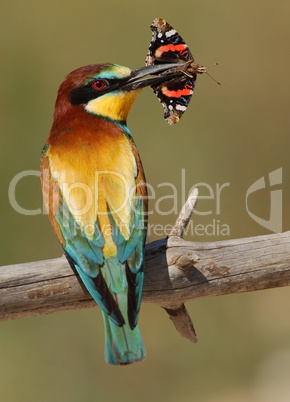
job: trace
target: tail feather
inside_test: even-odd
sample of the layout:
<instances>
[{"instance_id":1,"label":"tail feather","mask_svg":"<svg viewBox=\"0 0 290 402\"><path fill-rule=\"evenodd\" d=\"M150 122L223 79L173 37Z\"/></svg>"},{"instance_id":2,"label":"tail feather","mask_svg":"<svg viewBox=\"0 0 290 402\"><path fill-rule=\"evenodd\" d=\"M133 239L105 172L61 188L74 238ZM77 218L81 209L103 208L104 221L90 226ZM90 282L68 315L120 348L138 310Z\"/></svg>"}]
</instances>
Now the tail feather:
<instances>
[{"instance_id":1,"label":"tail feather","mask_svg":"<svg viewBox=\"0 0 290 402\"><path fill-rule=\"evenodd\" d=\"M128 324L126 324L121 327L115 325L105 313L103 313L103 317L105 330L105 357L106 361L110 364L117 365L124 365L139 361L144 359L146 353L145 349L138 326L136 326L132 331Z\"/></svg>"},{"instance_id":2,"label":"tail feather","mask_svg":"<svg viewBox=\"0 0 290 402\"><path fill-rule=\"evenodd\" d=\"M136 273L132 272L128 266L126 266L126 275L128 283L128 319L130 327L132 330L137 324L142 297L142 293L144 274L143 269Z\"/></svg>"},{"instance_id":3,"label":"tail feather","mask_svg":"<svg viewBox=\"0 0 290 402\"><path fill-rule=\"evenodd\" d=\"M103 270L103 274L107 284L114 298L115 303L118 307L123 319L123 323L116 323L111 317L107 315L104 310L103 317L105 329L105 357L108 363L118 365L127 364L142 360L145 356L145 351L139 329L136 325L137 323L137 313L135 304L131 305L131 297L129 296L132 292L135 293L135 280L128 281L128 275L126 275L126 265L119 262L117 258L106 259ZM136 318L133 326L131 317L132 313ZM130 311L133 306L133 312ZM142 287L140 292L142 295ZM131 274L135 277L137 275Z\"/></svg>"}]
</instances>

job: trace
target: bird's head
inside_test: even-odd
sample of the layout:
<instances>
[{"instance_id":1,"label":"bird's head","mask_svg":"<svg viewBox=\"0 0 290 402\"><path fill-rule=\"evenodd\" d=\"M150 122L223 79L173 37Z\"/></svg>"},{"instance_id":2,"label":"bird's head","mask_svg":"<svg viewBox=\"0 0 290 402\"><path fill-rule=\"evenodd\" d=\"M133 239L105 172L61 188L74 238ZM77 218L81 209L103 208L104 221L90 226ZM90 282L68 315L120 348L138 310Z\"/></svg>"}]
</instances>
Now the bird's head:
<instances>
[{"instance_id":1,"label":"bird's head","mask_svg":"<svg viewBox=\"0 0 290 402\"><path fill-rule=\"evenodd\" d=\"M173 75L172 70L166 74L166 71L179 64L163 64L143 67L135 70L113 64L108 63L104 64L89 65L75 70L69 74L59 88L55 111L55 120L62 116L67 112L72 112L78 108L90 114L115 122L125 123L131 106L140 90L144 87L154 85L169 80Z\"/></svg>"}]
</instances>

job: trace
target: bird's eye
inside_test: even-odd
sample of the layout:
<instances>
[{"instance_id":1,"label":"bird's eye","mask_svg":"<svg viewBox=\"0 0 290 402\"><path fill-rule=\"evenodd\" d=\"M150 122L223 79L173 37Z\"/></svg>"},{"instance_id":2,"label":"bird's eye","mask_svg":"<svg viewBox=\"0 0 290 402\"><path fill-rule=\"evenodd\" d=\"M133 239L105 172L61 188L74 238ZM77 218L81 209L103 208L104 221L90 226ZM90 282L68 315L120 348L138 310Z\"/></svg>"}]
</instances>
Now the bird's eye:
<instances>
[{"instance_id":1,"label":"bird's eye","mask_svg":"<svg viewBox=\"0 0 290 402\"><path fill-rule=\"evenodd\" d=\"M95 80L94 82L93 80L92 86L94 89L100 91L98 90L102 90L105 86L106 85L104 81L100 80Z\"/></svg>"}]
</instances>

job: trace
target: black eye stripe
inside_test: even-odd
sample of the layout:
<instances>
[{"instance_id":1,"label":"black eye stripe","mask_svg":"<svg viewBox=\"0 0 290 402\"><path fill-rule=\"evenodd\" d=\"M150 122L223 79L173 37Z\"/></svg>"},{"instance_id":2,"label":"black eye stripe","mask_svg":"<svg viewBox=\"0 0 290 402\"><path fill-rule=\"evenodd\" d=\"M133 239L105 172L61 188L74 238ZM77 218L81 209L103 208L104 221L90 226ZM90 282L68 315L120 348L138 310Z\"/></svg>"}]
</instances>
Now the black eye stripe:
<instances>
[{"instance_id":1,"label":"black eye stripe","mask_svg":"<svg viewBox=\"0 0 290 402\"><path fill-rule=\"evenodd\" d=\"M116 79L95 78L91 80L84 86L72 89L69 94L69 99L72 105L86 104L91 100L110 92L111 92L120 88L120 86L126 82L126 78ZM95 88L93 87L93 83L97 81L104 82L105 86L101 89Z\"/></svg>"}]
</instances>

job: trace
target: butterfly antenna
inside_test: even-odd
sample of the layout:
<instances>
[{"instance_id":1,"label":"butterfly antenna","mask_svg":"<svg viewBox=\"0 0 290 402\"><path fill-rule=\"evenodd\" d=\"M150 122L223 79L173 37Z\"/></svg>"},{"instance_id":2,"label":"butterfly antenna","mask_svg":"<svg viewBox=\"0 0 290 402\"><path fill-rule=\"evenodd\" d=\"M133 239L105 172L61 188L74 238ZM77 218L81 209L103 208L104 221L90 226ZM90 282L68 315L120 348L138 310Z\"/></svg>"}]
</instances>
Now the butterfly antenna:
<instances>
[{"instance_id":1,"label":"butterfly antenna","mask_svg":"<svg viewBox=\"0 0 290 402\"><path fill-rule=\"evenodd\" d=\"M221 83L219 82L213 77L207 72L209 71L206 71L206 74L214 81L219 85L221 85Z\"/></svg>"},{"instance_id":2,"label":"butterfly antenna","mask_svg":"<svg viewBox=\"0 0 290 402\"><path fill-rule=\"evenodd\" d=\"M209 71L206 71L206 74L219 85L221 85L221 83L219 82L213 77L207 72ZM217 66L220 64L217 62L213 64L215 65L213 66Z\"/></svg>"}]
</instances>

